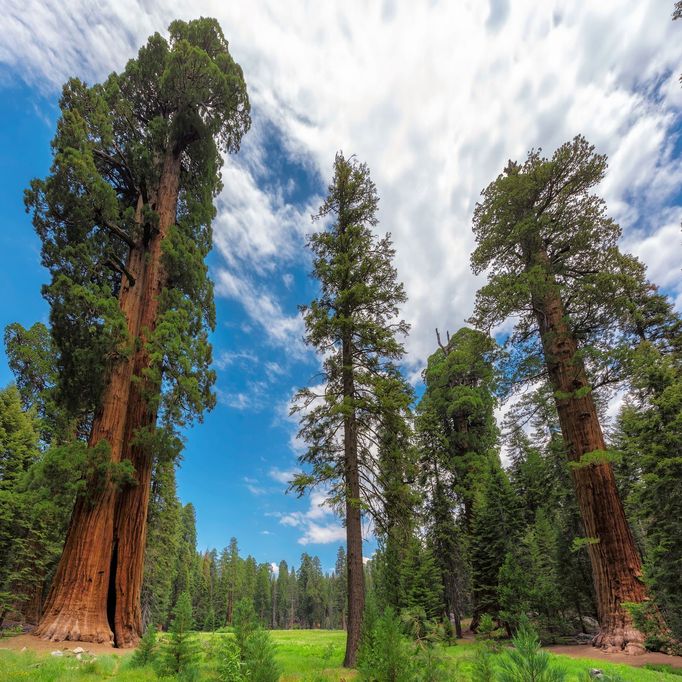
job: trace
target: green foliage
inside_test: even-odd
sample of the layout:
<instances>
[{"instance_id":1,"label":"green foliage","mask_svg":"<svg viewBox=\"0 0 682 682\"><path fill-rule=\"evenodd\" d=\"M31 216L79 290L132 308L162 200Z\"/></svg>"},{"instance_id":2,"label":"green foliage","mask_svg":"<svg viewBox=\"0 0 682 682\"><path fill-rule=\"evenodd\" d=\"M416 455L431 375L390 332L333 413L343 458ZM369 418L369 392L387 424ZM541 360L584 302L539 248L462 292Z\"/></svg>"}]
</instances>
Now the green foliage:
<instances>
[{"instance_id":1,"label":"green foliage","mask_svg":"<svg viewBox=\"0 0 682 682\"><path fill-rule=\"evenodd\" d=\"M672 636L671 632L661 617L661 613L654 602L635 603L629 602L623 604L630 614L634 624L645 636L645 647L651 651L660 651L674 655L682 655L682 644Z\"/></svg>"},{"instance_id":2,"label":"green foliage","mask_svg":"<svg viewBox=\"0 0 682 682\"><path fill-rule=\"evenodd\" d=\"M241 657L238 645L235 640L230 637L221 636L215 651L214 656L216 660L216 669L220 682L240 682L244 679L243 674Z\"/></svg>"},{"instance_id":3,"label":"green foliage","mask_svg":"<svg viewBox=\"0 0 682 682\"><path fill-rule=\"evenodd\" d=\"M494 655L489 647L483 647L476 650L473 663L472 672L472 682L496 682L496 677L494 661Z\"/></svg>"},{"instance_id":4,"label":"green foliage","mask_svg":"<svg viewBox=\"0 0 682 682\"><path fill-rule=\"evenodd\" d=\"M131 667L140 667L148 665L152 663L156 660L157 650L157 634L155 626L149 626L146 630L130 660Z\"/></svg>"},{"instance_id":5,"label":"green foliage","mask_svg":"<svg viewBox=\"0 0 682 682\"><path fill-rule=\"evenodd\" d=\"M176 496L175 471L175 462L157 458L154 463L148 514L147 536L144 563L144 572L141 599L143 620L150 630L167 624L171 608L173 584L177 568L177 559L180 543L181 506Z\"/></svg>"},{"instance_id":6,"label":"green foliage","mask_svg":"<svg viewBox=\"0 0 682 682\"><path fill-rule=\"evenodd\" d=\"M664 309L665 324L660 325L659 339L642 341L629 355L628 362L632 377L633 393L620 412L614 441L623 453L623 467L618 473L627 475L626 505L630 515L643 532L645 580L674 638L682 640L682 593L679 588L679 577L682 564L682 352L675 344L680 335L678 331L680 320L669 307Z\"/></svg>"},{"instance_id":7,"label":"green foliage","mask_svg":"<svg viewBox=\"0 0 682 682\"><path fill-rule=\"evenodd\" d=\"M310 388L301 389L297 394L292 412L301 414L301 437L309 446L301 461L312 466L311 474L298 477L291 486L301 493L315 484L325 483L331 485L333 502L339 504L345 501L344 466L344 439L332 438L350 418L358 428L353 448L362 472L374 466L370 446L384 416L407 409L411 392L393 364L403 356L404 348L396 336L407 334L408 324L398 319L399 305L407 299L392 262L394 251L389 234L379 240L371 229L379 223L376 216L378 197L367 166L338 152L335 159L334 175L328 189L328 195L315 218L328 220L326 229L311 234L308 245L313 254L313 276L320 282L320 296L302 308L306 329L306 342L324 355L322 391L318 393ZM371 510L372 494L361 484L361 499L352 503Z\"/></svg>"},{"instance_id":8,"label":"green foliage","mask_svg":"<svg viewBox=\"0 0 682 682\"><path fill-rule=\"evenodd\" d=\"M243 657L246 647L246 643L251 634L257 630L259 626L258 618L252 600L244 598L237 602L234 610L233 623L235 636L238 647Z\"/></svg>"},{"instance_id":9,"label":"green foliage","mask_svg":"<svg viewBox=\"0 0 682 682\"><path fill-rule=\"evenodd\" d=\"M476 634L476 639L484 643L487 651L496 652L500 650L499 644L501 639L505 637L506 633L495 621L490 614L485 613L480 616L479 625Z\"/></svg>"},{"instance_id":10,"label":"green foliage","mask_svg":"<svg viewBox=\"0 0 682 682\"><path fill-rule=\"evenodd\" d=\"M59 557L75 497L83 489L83 479L86 474L89 451L82 442L39 450L39 430L41 423L36 417L34 408L23 411L18 390L10 387L0 391L0 557L0 595L0 622L9 612L16 618L31 605L42 592Z\"/></svg>"},{"instance_id":11,"label":"green foliage","mask_svg":"<svg viewBox=\"0 0 682 682\"><path fill-rule=\"evenodd\" d=\"M183 592L179 597L174 610L174 616L170 629L170 636L164 644L159 662L160 673L171 675L177 675L186 680L197 679L200 656L196 641L191 631L193 625L191 599L189 593Z\"/></svg>"},{"instance_id":12,"label":"green foliage","mask_svg":"<svg viewBox=\"0 0 682 682\"><path fill-rule=\"evenodd\" d=\"M275 645L269 632L258 627L245 640L243 651L244 678L250 682L277 682L280 678L280 667L276 660L276 652Z\"/></svg>"},{"instance_id":13,"label":"green foliage","mask_svg":"<svg viewBox=\"0 0 682 682\"><path fill-rule=\"evenodd\" d=\"M142 375L145 395L166 426L184 426L216 403L211 389L214 379L208 334L215 324L213 289L204 260L211 247L211 221L216 213L212 202L220 189L221 152L235 152L250 124L249 104L242 72L229 53L228 44L217 21L205 17L191 22L173 21L166 38L154 33L121 73L112 73L104 83L88 86L76 79L68 80L63 89L50 173L44 180L33 180L24 198L42 245L42 261L51 278L42 291L50 306L50 332L55 359L54 368L44 360L40 374L52 377L44 388L27 374L24 384L28 393L46 402L46 389L51 401L80 422L92 417L113 366L132 352L142 339L129 338L126 320L118 300L122 285L135 281L127 267L134 251L146 253L159 220L154 207L165 162L170 158L181 159L176 220L163 240L164 285L154 326L144 339L149 363ZM27 340L37 349L48 346L35 328L27 331L15 327L9 336ZM12 360L20 372L26 365L26 355L15 353Z\"/></svg>"},{"instance_id":14,"label":"green foliage","mask_svg":"<svg viewBox=\"0 0 682 682\"><path fill-rule=\"evenodd\" d=\"M399 619L390 607L373 624L371 631L367 631L358 653L358 668L360 675L360 679L375 682L410 682L414 680L412 659L409 642L402 632Z\"/></svg>"},{"instance_id":15,"label":"green foliage","mask_svg":"<svg viewBox=\"0 0 682 682\"><path fill-rule=\"evenodd\" d=\"M487 473L476 495L474 502L470 536L470 552L474 602L479 613L488 613L495 618L499 616L498 586L500 569L508 552L513 545L518 535L518 503L505 472L497 459L490 458Z\"/></svg>"},{"instance_id":16,"label":"green foliage","mask_svg":"<svg viewBox=\"0 0 682 682\"><path fill-rule=\"evenodd\" d=\"M500 660L498 678L499 682L559 682L566 679L564 671L550 659L550 655L546 652L541 650L537 635L531 630L525 627L521 627L513 638L514 649L507 651Z\"/></svg>"}]
</instances>

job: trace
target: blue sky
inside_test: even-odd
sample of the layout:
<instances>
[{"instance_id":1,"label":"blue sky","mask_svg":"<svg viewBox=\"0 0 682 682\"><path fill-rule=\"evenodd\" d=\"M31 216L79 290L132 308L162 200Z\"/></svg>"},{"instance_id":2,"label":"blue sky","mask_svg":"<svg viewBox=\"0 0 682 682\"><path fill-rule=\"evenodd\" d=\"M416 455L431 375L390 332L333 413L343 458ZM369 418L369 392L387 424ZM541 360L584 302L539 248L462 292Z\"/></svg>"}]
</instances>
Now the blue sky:
<instances>
[{"instance_id":1,"label":"blue sky","mask_svg":"<svg viewBox=\"0 0 682 682\"><path fill-rule=\"evenodd\" d=\"M123 66L153 31L163 32L172 19L216 15L230 41L231 52L244 69L253 108L253 125L239 154L226 160L209 265L216 285L218 319L213 339L219 405L190 432L178 479L181 498L197 505L199 548L225 546L233 534L258 561L297 561L302 551L318 554L330 569L343 531L337 518L318 506L323 494L300 500L284 495L285 481L301 448L287 413L292 392L316 374L317 360L301 343L302 325L296 308L315 294L304 244L338 149L368 162L381 197L379 230L393 233L398 271L410 298L402 313L412 327L404 370L414 382L435 344L434 328L456 330L470 314L475 291L483 280L470 274L468 259L474 244L469 221L480 190L502 170L508 158L521 159L532 146L548 152L580 132L610 157L609 171L600 189L611 214L623 227L622 246L646 262L650 276L682 307L682 244L680 239L682 168L680 153L682 22L670 22L673 3L665 0L607 0L597 3L515 1L336 3L199 0L191 5L180 0L101 0L6 0L0 20L0 199L4 212L0 240L4 260L0 275L0 323L46 321L38 243L22 205L22 192L32 177L47 173L60 84L71 74L92 82ZM4 358L0 359L0 383L11 380Z\"/></svg>"}]
</instances>

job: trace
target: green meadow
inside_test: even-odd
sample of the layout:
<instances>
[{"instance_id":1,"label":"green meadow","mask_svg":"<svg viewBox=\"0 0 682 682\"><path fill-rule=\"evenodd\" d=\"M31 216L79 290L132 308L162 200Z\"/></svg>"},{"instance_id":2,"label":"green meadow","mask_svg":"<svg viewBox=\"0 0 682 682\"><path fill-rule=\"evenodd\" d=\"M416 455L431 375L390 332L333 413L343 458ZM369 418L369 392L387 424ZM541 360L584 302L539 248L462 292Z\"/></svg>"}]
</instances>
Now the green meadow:
<instances>
[{"instance_id":1,"label":"green meadow","mask_svg":"<svg viewBox=\"0 0 682 682\"><path fill-rule=\"evenodd\" d=\"M93 682L101 680L121 680L127 682L148 682L162 680L169 682L175 678L158 676L152 666L133 669L130 665L130 653L98 656L93 661L78 661L71 657L56 657L42 653L0 650L0 681L7 682L26 680L33 682ZM318 630L271 631L277 646L277 659L282 671L281 682L320 682L328 680L337 682L359 679L356 672L341 667L345 642L345 632ZM622 682L677 682L682 680L682 669L675 674L587 659L578 659L553 655L552 658L564 668L569 682L586 682L589 669L596 668L611 676L606 679ZM440 648L440 652L447 658L452 680L466 682L472 680L473 659L480 644L474 641L465 641L452 646ZM195 636L201 641L202 663L199 680L216 681L220 680L212 660L211 651L220 638L233 636L225 633L200 633Z\"/></svg>"}]
</instances>

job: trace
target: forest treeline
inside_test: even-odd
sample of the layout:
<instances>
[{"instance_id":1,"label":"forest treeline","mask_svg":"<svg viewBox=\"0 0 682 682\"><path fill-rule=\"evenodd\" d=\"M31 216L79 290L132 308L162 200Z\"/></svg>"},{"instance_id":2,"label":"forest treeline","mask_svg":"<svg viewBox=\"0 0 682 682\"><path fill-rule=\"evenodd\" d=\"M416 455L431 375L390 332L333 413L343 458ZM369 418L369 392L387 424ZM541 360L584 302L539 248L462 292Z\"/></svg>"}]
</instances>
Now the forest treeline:
<instances>
[{"instance_id":1,"label":"forest treeline","mask_svg":"<svg viewBox=\"0 0 682 682\"><path fill-rule=\"evenodd\" d=\"M397 614L419 632L435 627L459 637L467 617L473 630L492 625L511 635L530 623L549 641L585 631L599 647L636 654L646 648L675 651L682 633L682 322L667 293L648 280L644 264L619 248L621 232L598 193L608 161L580 134L547 156L533 148L523 161L510 161L482 192L473 214L472 272L486 275L466 326L445 318L423 372L419 399L402 372L409 326L399 312L408 298L395 267L392 235L379 233L379 194L366 163L338 152L326 197L314 218L322 224L308 239L318 295L302 307L306 343L320 354L321 376L297 392L292 403L306 448L290 488L301 495L316 487L344 520L347 544L332 574L324 575L318 560L304 554L296 571L239 558L235 541L225 551L197 553L193 507L178 505L174 473L183 445L179 433L215 405L209 335L215 324L213 290L206 265L222 153L235 153L250 124L246 82L215 20L171 23L168 39L155 34L123 71L92 87L74 79L65 84L49 175L33 182L25 197L51 278L42 291L50 306L50 325L7 326L6 351L16 382L2 392L0 423L0 588L3 613L38 622L37 635L133 646L149 624L165 627L180 595L191 601L195 623L208 629L230 623L235 604L247 601L265 626L347 628L345 666L355 666L363 637L363 618L376 623L376 613ZM363 558L362 521L370 522L380 545L375 555ZM615 400L621 408L613 421L606 417Z\"/></svg>"}]
</instances>

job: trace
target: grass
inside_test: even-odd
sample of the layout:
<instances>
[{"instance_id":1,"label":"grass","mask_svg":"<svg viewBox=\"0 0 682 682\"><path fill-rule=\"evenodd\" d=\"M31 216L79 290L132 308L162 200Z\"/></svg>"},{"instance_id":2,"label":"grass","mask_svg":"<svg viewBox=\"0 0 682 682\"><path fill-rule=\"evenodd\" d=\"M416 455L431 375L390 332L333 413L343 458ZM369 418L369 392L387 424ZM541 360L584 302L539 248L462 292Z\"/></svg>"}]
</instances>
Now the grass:
<instances>
[{"instance_id":1,"label":"grass","mask_svg":"<svg viewBox=\"0 0 682 682\"><path fill-rule=\"evenodd\" d=\"M71 658L59 658L44 654L3 650L0 654L0 681L5 682L25 681L32 682L92 682L104 680L116 680L124 682L153 682L159 679L151 667L133 669L128 666L128 654L98 656L95 661L84 663ZM274 631L272 635L276 643L278 659L283 671L281 682L296 682L349 681L356 678L355 673L341 667L345 645L345 633L341 631ZM579 659L553 655L554 659L567 671L569 682L583 682L586 671L592 668L618 674L624 682L679 682L680 676L671 673L608 663L599 660ZM451 661L454 679L464 682L470 679L472 660L479 643L466 641L444 649L445 653ZM209 651L215 638L232 636L228 634L200 633L204 651ZM217 680L211 665L204 664L201 680Z\"/></svg>"}]
</instances>

